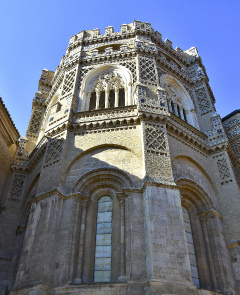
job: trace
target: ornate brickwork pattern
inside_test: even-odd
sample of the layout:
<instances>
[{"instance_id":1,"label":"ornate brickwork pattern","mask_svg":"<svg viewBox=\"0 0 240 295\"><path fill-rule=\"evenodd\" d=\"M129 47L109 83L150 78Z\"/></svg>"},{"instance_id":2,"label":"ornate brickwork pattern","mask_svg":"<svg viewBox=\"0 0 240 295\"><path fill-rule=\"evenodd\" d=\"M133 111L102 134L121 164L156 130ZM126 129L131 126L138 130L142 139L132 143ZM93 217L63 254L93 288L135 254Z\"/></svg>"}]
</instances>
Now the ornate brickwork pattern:
<instances>
[{"instance_id":1,"label":"ornate brickwork pattern","mask_svg":"<svg viewBox=\"0 0 240 295\"><path fill-rule=\"evenodd\" d=\"M201 88L200 88L196 90L195 90L201 114L203 115L211 111L212 111L207 95L206 91L204 87L203 87Z\"/></svg>"},{"instance_id":2,"label":"ornate brickwork pattern","mask_svg":"<svg viewBox=\"0 0 240 295\"><path fill-rule=\"evenodd\" d=\"M136 81L136 65L134 61L127 61L123 60L119 63L122 67L123 66L130 70L132 74L133 80L135 83Z\"/></svg>"},{"instance_id":3,"label":"ornate brickwork pattern","mask_svg":"<svg viewBox=\"0 0 240 295\"><path fill-rule=\"evenodd\" d=\"M76 72L76 69L73 70L66 74L63 86L62 95L68 94L68 93L72 91L74 83L75 76Z\"/></svg>"},{"instance_id":4,"label":"ornate brickwork pattern","mask_svg":"<svg viewBox=\"0 0 240 295\"><path fill-rule=\"evenodd\" d=\"M39 130L42 116L42 112L36 110L36 111L33 112L30 125L28 130L28 134L33 135L33 134L37 134Z\"/></svg>"},{"instance_id":5,"label":"ornate brickwork pattern","mask_svg":"<svg viewBox=\"0 0 240 295\"><path fill-rule=\"evenodd\" d=\"M60 160L62 152L63 146L63 139L51 139L48 146L46 154L45 163L45 167L56 162Z\"/></svg>"},{"instance_id":6,"label":"ornate brickwork pattern","mask_svg":"<svg viewBox=\"0 0 240 295\"><path fill-rule=\"evenodd\" d=\"M229 121L228 122L226 125L225 121L223 124L225 129L227 129L231 128L240 123L240 116L238 117L233 119Z\"/></svg>"},{"instance_id":7,"label":"ornate brickwork pattern","mask_svg":"<svg viewBox=\"0 0 240 295\"><path fill-rule=\"evenodd\" d=\"M165 152L166 150L166 140L164 132L160 130L158 130L153 127L149 125L148 125L146 129L146 138L147 152L156 153Z\"/></svg>"},{"instance_id":8,"label":"ornate brickwork pattern","mask_svg":"<svg viewBox=\"0 0 240 295\"><path fill-rule=\"evenodd\" d=\"M84 77L87 73L93 69L93 67L82 67L79 75L78 85L78 89L80 89L81 85L81 83Z\"/></svg>"},{"instance_id":9,"label":"ornate brickwork pattern","mask_svg":"<svg viewBox=\"0 0 240 295\"><path fill-rule=\"evenodd\" d=\"M140 70L140 78L141 82L145 83L152 84L156 85L157 84L156 79L156 74L155 69L154 60L150 58L145 58L141 57L139 62Z\"/></svg>"},{"instance_id":10,"label":"ornate brickwork pattern","mask_svg":"<svg viewBox=\"0 0 240 295\"><path fill-rule=\"evenodd\" d=\"M237 141L231 144L233 151L236 157L240 156L240 140Z\"/></svg>"},{"instance_id":11,"label":"ornate brickwork pattern","mask_svg":"<svg viewBox=\"0 0 240 295\"><path fill-rule=\"evenodd\" d=\"M145 140L145 153L146 175L147 179L152 180L163 183L171 183L173 180L170 157L169 156L169 150L166 136L164 130L164 126L157 124L151 124L147 123L144 128Z\"/></svg>"},{"instance_id":12,"label":"ornate brickwork pattern","mask_svg":"<svg viewBox=\"0 0 240 295\"><path fill-rule=\"evenodd\" d=\"M226 159L224 158L220 159L217 162L219 172L221 179L226 180L224 179L229 178L230 174Z\"/></svg>"},{"instance_id":13,"label":"ornate brickwork pattern","mask_svg":"<svg viewBox=\"0 0 240 295\"><path fill-rule=\"evenodd\" d=\"M16 174L12 183L12 185L10 193L9 200L17 202L20 202L21 200L22 193L23 191L25 175Z\"/></svg>"},{"instance_id":14,"label":"ornate brickwork pattern","mask_svg":"<svg viewBox=\"0 0 240 295\"><path fill-rule=\"evenodd\" d=\"M233 137L239 134L240 134L240 126L236 126L236 127L231 129L231 130L232 131L227 133L228 138Z\"/></svg>"}]
</instances>

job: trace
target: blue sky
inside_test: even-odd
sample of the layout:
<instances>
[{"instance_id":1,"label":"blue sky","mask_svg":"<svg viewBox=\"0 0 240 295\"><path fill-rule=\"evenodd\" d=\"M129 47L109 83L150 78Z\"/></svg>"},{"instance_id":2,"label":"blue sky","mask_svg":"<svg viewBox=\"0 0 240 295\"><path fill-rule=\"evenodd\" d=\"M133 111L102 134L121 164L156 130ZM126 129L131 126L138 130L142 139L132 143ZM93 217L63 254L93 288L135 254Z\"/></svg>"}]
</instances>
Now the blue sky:
<instances>
[{"instance_id":1,"label":"blue sky","mask_svg":"<svg viewBox=\"0 0 240 295\"><path fill-rule=\"evenodd\" d=\"M10 0L1 2L0 9L0 38L1 42L0 51L0 93L21 135L25 134L30 117L32 100L37 89L41 71L44 67L54 71L65 53L70 37L83 30L99 28L101 33L104 33L104 28L111 25L118 32L122 23L130 23L136 20L150 22L153 28L161 33L165 41L166 37L173 42L173 48L179 47L184 50L196 45L207 71L211 86L216 99L216 107L221 116L225 116L232 111L240 108L239 100L240 96L238 87L240 83L239 75L240 63L239 53L240 43L240 1L232 0L202 0L194 1L180 0L116 1L104 0L100 1L82 0L55 1Z\"/></svg>"}]
</instances>

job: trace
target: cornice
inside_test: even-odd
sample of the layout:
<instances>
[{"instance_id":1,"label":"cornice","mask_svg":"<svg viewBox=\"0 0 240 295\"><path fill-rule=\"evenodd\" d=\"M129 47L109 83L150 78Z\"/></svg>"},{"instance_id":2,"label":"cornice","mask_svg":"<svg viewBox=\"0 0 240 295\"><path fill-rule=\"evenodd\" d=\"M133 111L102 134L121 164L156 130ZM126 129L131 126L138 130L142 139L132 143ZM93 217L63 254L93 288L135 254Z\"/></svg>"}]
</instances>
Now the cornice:
<instances>
[{"instance_id":1,"label":"cornice","mask_svg":"<svg viewBox=\"0 0 240 295\"><path fill-rule=\"evenodd\" d=\"M11 143L16 143L18 140L20 136L20 135L9 113L1 97L0 98L0 119L4 127L4 128L8 134L9 139L13 142Z\"/></svg>"},{"instance_id":2,"label":"cornice","mask_svg":"<svg viewBox=\"0 0 240 295\"><path fill-rule=\"evenodd\" d=\"M177 139L181 141L196 150L200 152L206 156L208 156L212 155L221 151L226 151L228 142L217 143L217 144L210 146L208 142L208 136L194 127L171 113L171 115L167 122L167 125L166 125L168 133Z\"/></svg>"}]
</instances>

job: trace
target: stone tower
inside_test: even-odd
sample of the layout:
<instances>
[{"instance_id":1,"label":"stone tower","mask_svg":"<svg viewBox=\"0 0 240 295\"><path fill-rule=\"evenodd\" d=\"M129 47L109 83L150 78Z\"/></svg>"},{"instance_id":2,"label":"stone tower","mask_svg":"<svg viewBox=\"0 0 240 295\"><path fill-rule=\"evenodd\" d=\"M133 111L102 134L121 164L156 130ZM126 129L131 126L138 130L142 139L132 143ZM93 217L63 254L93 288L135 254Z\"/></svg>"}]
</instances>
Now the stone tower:
<instances>
[{"instance_id":1,"label":"stone tower","mask_svg":"<svg viewBox=\"0 0 240 295\"><path fill-rule=\"evenodd\" d=\"M220 118L214 107L215 101L204 66L196 48L183 51L179 48L173 49L171 40L163 41L160 33L153 30L149 23L135 21L130 24L121 25L121 31L115 33L112 27L106 27L104 35L97 29L81 32L71 38L67 50L55 72L43 70L33 102L31 119L25 137L21 138L12 168L12 174L1 200L5 209L1 215L1 254L8 247L8 263L0 263L3 274L9 268L7 279L3 280L1 295L40 294L104 295L201 294L239 294L240 244L240 193L233 153Z\"/></svg>"}]
</instances>

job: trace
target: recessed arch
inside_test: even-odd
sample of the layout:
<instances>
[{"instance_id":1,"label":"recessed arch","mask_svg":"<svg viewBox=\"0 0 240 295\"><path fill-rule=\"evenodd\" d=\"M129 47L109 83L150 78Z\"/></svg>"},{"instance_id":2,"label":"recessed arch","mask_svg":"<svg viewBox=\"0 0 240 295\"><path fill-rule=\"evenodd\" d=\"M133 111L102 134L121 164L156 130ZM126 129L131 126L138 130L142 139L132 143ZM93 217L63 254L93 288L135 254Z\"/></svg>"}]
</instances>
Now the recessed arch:
<instances>
[{"instance_id":1,"label":"recessed arch","mask_svg":"<svg viewBox=\"0 0 240 295\"><path fill-rule=\"evenodd\" d=\"M132 181L128 175L119 169L106 167L107 168L101 168L92 170L80 177L74 184L72 189L72 193L80 192L83 196L87 197L93 194L93 192L103 188L109 188L113 189L117 192L121 192L123 188L127 189L135 187Z\"/></svg>"},{"instance_id":2,"label":"recessed arch","mask_svg":"<svg viewBox=\"0 0 240 295\"><path fill-rule=\"evenodd\" d=\"M75 158L74 158L68 166L66 170L66 173L68 173L68 172L71 168L75 162L85 155L95 150L101 149L104 148L115 148L125 150L131 152L137 157L137 156L134 151L124 146L115 144L100 144L102 145L97 145L82 152Z\"/></svg>"},{"instance_id":3,"label":"recessed arch","mask_svg":"<svg viewBox=\"0 0 240 295\"><path fill-rule=\"evenodd\" d=\"M195 166L197 170L207 181L209 189L208 194L216 196L218 192L217 188L215 184L212 179L203 167L191 157L184 155L179 155L172 159L172 161L173 173L175 181L180 177L185 178L191 179L201 186L201 185L198 178L197 173L190 173L190 171L187 177L187 171L184 171L184 169L180 167L176 167L178 166L185 165L189 170L191 165L194 166ZM190 165L186 165L189 164L191 164Z\"/></svg>"},{"instance_id":4,"label":"recessed arch","mask_svg":"<svg viewBox=\"0 0 240 295\"><path fill-rule=\"evenodd\" d=\"M108 87L108 83L106 83L106 79L101 79L101 75L115 75L115 79L117 76L122 82L122 86L125 90L125 105L132 105L133 103L132 89L133 79L130 70L125 67L115 64L108 64L106 65L102 65L95 68L86 75L83 79L79 95L79 102L78 111L85 111L89 110L89 100L90 102L89 95L91 94L92 88L93 83L97 80L102 81L102 85L100 82L98 89L105 92L109 91ZM113 87L111 84L111 79L109 79L109 86L111 90Z\"/></svg>"},{"instance_id":5,"label":"recessed arch","mask_svg":"<svg viewBox=\"0 0 240 295\"><path fill-rule=\"evenodd\" d=\"M167 92L167 94L170 106L171 111L176 115L177 115L178 109L177 111L177 106L181 108L181 116L183 120L186 120L190 124L196 128L199 129L199 125L197 119L193 102L188 92L185 88L177 79L170 75L166 74L160 77L160 86L164 88ZM176 107L173 107L175 103Z\"/></svg>"},{"instance_id":6,"label":"recessed arch","mask_svg":"<svg viewBox=\"0 0 240 295\"><path fill-rule=\"evenodd\" d=\"M176 182L177 185L181 187L180 192L182 200L182 205L187 207L188 209L192 210L196 209L197 211L198 212L203 211L207 211L211 210L214 206L214 204L212 200L204 189L194 181L190 179L184 178L179 178Z\"/></svg>"},{"instance_id":7,"label":"recessed arch","mask_svg":"<svg viewBox=\"0 0 240 295\"><path fill-rule=\"evenodd\" d=\"M75 159L73 159L68 167L65 180L66 182L66 192L69 193L72 191L74 185L78 178L95 169L112 169L110 168L121 170L129 176L137 188L141 186L142 173L142 163L141 159L137 156L128 148L122 146L109 144L108 146L104 144L99 146L91 148L78 155Z\"/></svg>"},{"instance_id":8,"label":"recessed arch","mask_svg":"<svg viewBox=\"0 0 240 295\"><path fill-rule=\"evenodd\" d=\"M180 187L181 201L184 225L187 244L192 277L193 282L199 287L211 290L213 286L214 271L212 267L212 253L209 247L208 242L210 238L208 231L206 230L205 223L201 221L201 215L205 216L215 208L215 205L212 199L204 189L192 180L184 178L180 178L175 182Z\"/></svg>"}]
</instances>

